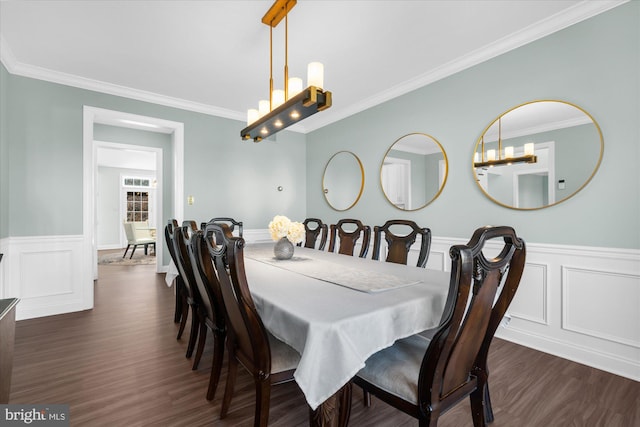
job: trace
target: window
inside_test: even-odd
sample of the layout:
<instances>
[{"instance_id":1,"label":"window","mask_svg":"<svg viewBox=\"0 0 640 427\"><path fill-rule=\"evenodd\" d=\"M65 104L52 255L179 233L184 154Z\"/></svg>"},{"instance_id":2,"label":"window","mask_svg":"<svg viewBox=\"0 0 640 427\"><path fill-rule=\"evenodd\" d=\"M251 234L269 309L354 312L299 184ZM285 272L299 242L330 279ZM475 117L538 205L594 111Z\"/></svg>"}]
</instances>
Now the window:
<instances>
[{"instance_id":1,"label":"window","mask_svg":"<svg viewBox=\"0 0 640 427\"><path fill-rule=\"evenodd\" d=\"M129 177L124 177L123 180L123 186L128 187L150 187L151 185L151 181L149 178Z\"/></svg>"},{"instance_id":2,"label":"window","mask_svg":"<svg viewBox=\"0 0 640 427\"><path fill-rule=\"evenodd\" d=\"M127 203L126 214L126 221L149 221L149 192L143 191L128 191L126 198Z\"/></svg>"},{"instance_id":3,"label":"window","mask_svg":"<svg viewBox=\"0 0 640 427\"><path fill-rule=\"evenodd\" d=\"M147 221L151 224L155 223L155 218L153 214L153 206L152 206L156 181L153 177L125 176L120 175L125 198L124 217L128 222L133 221Z\"/></svg>"}]
</instances>

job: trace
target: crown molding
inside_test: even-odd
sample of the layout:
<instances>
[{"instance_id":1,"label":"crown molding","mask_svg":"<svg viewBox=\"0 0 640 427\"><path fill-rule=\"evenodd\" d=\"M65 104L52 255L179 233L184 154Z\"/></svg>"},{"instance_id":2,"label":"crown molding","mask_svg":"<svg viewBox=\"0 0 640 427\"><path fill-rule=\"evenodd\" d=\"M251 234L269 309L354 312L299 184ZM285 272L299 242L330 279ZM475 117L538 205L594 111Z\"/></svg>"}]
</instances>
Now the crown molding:
<instances>
[{"instance_id":1,"label":"crown molding","mask_svg":"<svg viewBox=\"0 0 640 427\"><path fill-rule=\"evenodd\" d=\"M435 69L380 92L353 105L325 112L307 125L299 123L287 129L295 132L308 133L440 80L517 48L630 1L631 0L585 0L574 6L533 25L524 28L484 47ZM27 77L152 103L245 122L246 117L245 113L214 106L104 82L22 63L17 60L5 39L0 34L0 60L11 74Z\"/></svg>"},{"instance_id":2,"label":"crown molding","mask_svg":"<svg viewBox=\"0 0 640 427\"><path fill-rule=\"evenodd\" d=\"M181 109L236 120L246 120L246 114L210 105L167 96L124 86L104 82L31 65L17 61L10 47L4 38L0 34L0 60L11 74L22 76L64 85L128 98Z\"/></svg>"},{"instance_id":3,"label":"crown molding","mask_svg":"<svg viewBox=\"0 0 640 427\"><path fill-rule=\"evenodd\" d=\"M503 38L443 65L435 69L383 91L350 106L324 113L305 128L305 133L313 131L340 120L368 109L457 73L532 42L628 2L631 0L611 0L593 1L585 0L536 24L524 28Z\"/></svg>"}]
</instances>

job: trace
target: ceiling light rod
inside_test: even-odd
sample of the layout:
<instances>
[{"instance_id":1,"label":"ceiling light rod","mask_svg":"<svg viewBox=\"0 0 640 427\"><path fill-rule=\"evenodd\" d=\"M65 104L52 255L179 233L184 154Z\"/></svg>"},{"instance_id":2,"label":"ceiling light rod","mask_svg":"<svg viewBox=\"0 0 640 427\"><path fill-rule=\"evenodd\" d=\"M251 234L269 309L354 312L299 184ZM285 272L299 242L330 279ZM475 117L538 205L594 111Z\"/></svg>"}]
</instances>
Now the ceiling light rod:
<instances>
[{"instance_id":1,"label":"ceiling light rod","mask_svg":"<svg viewBox=\"0 0 640 427\"><path fill-rule=\"evenodd\" d=\"M276 0L264 16L261 22L270 26L270 67L269 90L269 101L260 101L260 109L249 109L247 115L247 126L240 132L243 140L253 139L256 143L279 131L331 106L332 102L331 92L323 90L323 66L319 63L310 63L308 67L308 87L302 90L302 79L288 77L288 13L296 4L298 0ZM280 23L285 18L285 54L284 77L284 91L274 90L273 75L273 28Z\"/></svg>"},{"instance_id":2,"label":"ceiling light rod","mask_svg":"<svg viewBox=\"0 0 640 427\"><path fill-rule=\"evenodd\" d=\"M498 157L496 160L496 150L493 149L487 150L487 158L485 161L484 137L484 133L481 139L481 150L480 157L476 151L474 158L474 168L508 165L516 163L537 163L537 157L534 153L534 143L528 143L524 144L524 156L514 157L514 146L505 147L505 155L503 159L502 154L501 123L501 117L498 120L499 131L498 140L498 148L497 153Z\"/></svg>"}]
</instances>

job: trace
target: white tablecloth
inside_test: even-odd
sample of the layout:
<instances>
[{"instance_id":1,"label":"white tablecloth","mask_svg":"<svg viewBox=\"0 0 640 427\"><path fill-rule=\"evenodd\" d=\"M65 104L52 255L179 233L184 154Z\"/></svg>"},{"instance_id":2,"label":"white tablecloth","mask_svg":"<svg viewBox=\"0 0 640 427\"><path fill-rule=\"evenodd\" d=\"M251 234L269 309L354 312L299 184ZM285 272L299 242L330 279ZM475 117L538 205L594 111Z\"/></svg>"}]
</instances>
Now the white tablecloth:
<instances>
[{"instance_id":1,"label":"white tablecloth","mask_svg":"<svg viewBox=\"0 0 640 427\"><path fill-rule=\"evenodd\" d=\"M179 274L178 270L172 259L171 259L168 266L168 269L165 275L165 282L167 286L171 287L175 279Z\"/></svg>"},{"instance_id":2,"label":"white tablecloth","mask_svg":"<svg viewBox=\"0 0 640 427\"><path fill-rule=\"evenodd\" d=\"M245 264L248 283L262 320L271 333L297 350L302 356L294 377L313 410L348 382L363 366L368 357L378 351L391 345L396 340L436 326L440 321L449 285L449 273L371 260L296 247L296 256L308 258L310 263L316 260L355 269L405 278L418 284L375 293L361 292L250 258L264 251L264 245L248 245L245 250Z\"/></svg>"}]
</instances>

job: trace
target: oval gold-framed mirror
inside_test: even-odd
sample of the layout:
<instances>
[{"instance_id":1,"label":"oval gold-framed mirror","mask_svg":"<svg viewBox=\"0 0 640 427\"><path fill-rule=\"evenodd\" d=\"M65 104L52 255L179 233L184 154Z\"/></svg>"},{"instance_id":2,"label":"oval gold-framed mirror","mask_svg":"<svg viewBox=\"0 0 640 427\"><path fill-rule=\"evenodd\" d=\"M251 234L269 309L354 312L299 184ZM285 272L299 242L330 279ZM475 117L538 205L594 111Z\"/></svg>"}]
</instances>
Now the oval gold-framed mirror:
<instances>
[{"instance_id":1,"label":"oval gold-framed mirror","mask_svg":"<svg viewBox=\"0 0 640 427\"><path fill-rule=\"evenodd\" d=\"M490 200L504 207L519 210L535 210L556 205L572 197L585 187L595 175L601 163L604 150L604 143L601 129L593 117L582 108L568 102L556 100L536 100L519 105L501 114L485 128L475 147L472 167L477 185Z\"/></svg>"},{"instance_id":2,"label":"oval gold-framed mirror","mask_svg":"<svg viewBox=\"0 0 640 427\"><path fill-rule=\"evenodd\" d=\"M410 133L399 138L392 144L385 154L380 169L380 177L381 187L386 199L396 208L406 211L413 211L421 209L433 202L441 193L446 183L448 175L448 161L446 153L441 144L433 136L423 133Z\"/></svg>"},{"instance_id":3,"label":"oval gold-framed mirror","mask_svg":"<svg viewBox=\"0 0 640 427\"><path fill-rule=\"evenodd\" d=\"M322 188L325 199L331 208L337 211L345 211L356 205L362 194L364 187L364 168L359 158L353 153L349 151L341 151L334 154L327 163L324 170Z\"/></svg>"}]
</instances>

